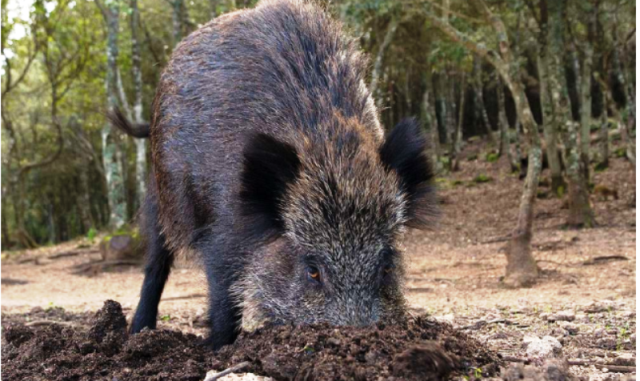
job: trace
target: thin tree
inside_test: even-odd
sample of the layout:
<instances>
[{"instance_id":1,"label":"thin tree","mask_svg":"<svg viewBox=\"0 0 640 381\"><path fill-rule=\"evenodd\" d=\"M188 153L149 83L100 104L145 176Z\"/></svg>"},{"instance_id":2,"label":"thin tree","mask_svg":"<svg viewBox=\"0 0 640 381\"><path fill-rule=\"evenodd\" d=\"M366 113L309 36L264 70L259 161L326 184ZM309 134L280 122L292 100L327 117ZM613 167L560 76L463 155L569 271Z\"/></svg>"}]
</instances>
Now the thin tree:
<instances>
[{"instance_id":1,"label":"thin tree","mask_svg":"<svg viewBox=\"0 0 640 381\"><path fill-rule=\"evenodd\" d=\"M512 287L528 286L534 283L538 275L538 268L531 250L531 242L533 234L533 226L534 208L542 162L541 142L528 100L524 91L524 86L521 80L521 70L511 51L507 31L500 17L492 13L486 3L482 0L472 0L471 3L476 7L483 18L494 29L499 45L499 52L490 51L484 44L476 43L467 36L427 10L426 15L435 25L454 41L461 44L486 60L497 70L510 90L514 99L517 113L529 140L529 146L527 175L520 204L515 232L513 233L507 246L507 263L505 285Z\"/></svg>"},{"instance_id":2,"label":"thin tree","mask_svg":"<svg viewBox=\"0 0 640 381\"><path fill-rule=\"evenodd\" d=\"M105 122L101 132L103 149L103 162L108 190L108 200L110 211L109 225L113 228L120 228L126 222L126 204L125 185L121 158L122 154L119 144L119 137L109 122ZM112 0L103 5L101 0L95 1L102 14L107 27L107 74L106 78L107 98L107 105L110 110L118 107L118 71L117 60L119 53L118 41L119 33L119 21L120 1Z\"/></svg>"},{"instance_id":3,"label":"thin tree","mask_svg":"<svg viewBox=\"0 0 640 381\"><path fill-rule=\"evenodd\" d=\"M138 28L140 23L140 15L138 7L138 0L131 0L131 33L132 55L132 69L134 88L134 96L133 119L136 124L144 124L143 113L143 90L141 56ZM136 151L136 175L137 193L139 205L142 205L144 197L146 193L146 140L142 139L135 139Z\"/></svg>"}]
</instances>

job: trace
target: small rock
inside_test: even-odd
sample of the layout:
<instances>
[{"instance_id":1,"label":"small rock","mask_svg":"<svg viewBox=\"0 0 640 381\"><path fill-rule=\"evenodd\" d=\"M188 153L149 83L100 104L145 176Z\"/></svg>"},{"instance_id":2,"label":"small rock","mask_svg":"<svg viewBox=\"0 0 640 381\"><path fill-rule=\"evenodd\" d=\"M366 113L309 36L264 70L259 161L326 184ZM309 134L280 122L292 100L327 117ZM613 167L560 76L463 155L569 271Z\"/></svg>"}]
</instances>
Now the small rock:
<instances>
[{"instance_id":1,"label":"small rock","mask_svg":"<svg viewBox=\"0 0 640 381\"><path fill-rule=\"evenodd\" d=\"M558 313L554 315L554 321L574 321L576 317L575 312L572 310L566 310L564 311L558 312Z\"/></svg>"},{"instance_id":2,"label":"small rock","mask_svg":"<svg viewBox=\"0 0 640 381\"><path fill-rule=\"evenodd\" d=\"M596 328L593 333L594 337L599 338L604 336L606 332L605 333L605 329L601 328Z\"/></svg>"},{"instance_id":3,"label":"small rock","mask_svg":"<svg viewBox=\"0 0 640 381\"><path fill-rule=\"evenodd\" d=\"M585 314L577 314L576 317L575 321L581 323L590 323L590 318Z\"/></svg>"},{"instance_id":4,"label":"small rock","mask_svg":"<svg viewBox=\"0 0 640 381\"><path fill-rule=\"evenodd\" d=\"M438 317L435 317L438 321L447 323L452 324L454 323L454 318L455 318L454 314L448 314L446 315Z\"/></svg>"},{"instance_id":5,"label":"small rock","mask_svg":"<svg viewBox=\"0 0 640 381\"><path fill-rule=\"evenodd\" d=\"M541 313L539 316L541 320L547 321L549 317L552 314L548 313Z\"/></svg>"},{"instance_id":6,"label":"small rock","mask_svg":"<svg viewBox=\"0 0 640 381\"><path fill-rule=\"evenodd\" d=\"M569 322L565 322L563 321L558 323L560 326L561 327L570 334L573 335L577 334L580 329L578 325Z\"/></svg>"},{"instance_id":7,"label":"small rock","mask_svg":"<svg viewBox=\"0 0 640 381\"><path fill-rule=\"evenodd\" d=\"M622 314L623 317L628 318L635 318L636 314L636 312L634 311L623 311Z\"/></svg>"},{"instance_id":8,"label":"small rock","mask_svg":"<svg viewBox=\"0 0 640 381\"><path fill-rule=\"evenodd\" d=\"M533 336L528 336L523 338L523 342L527 344L526 352L528 356L538 358L545 358L554 357L560 354L562 349L562 345L555 337L549 336L544 336L541 340L537 337Z\"/></svg>"}]
</instances>

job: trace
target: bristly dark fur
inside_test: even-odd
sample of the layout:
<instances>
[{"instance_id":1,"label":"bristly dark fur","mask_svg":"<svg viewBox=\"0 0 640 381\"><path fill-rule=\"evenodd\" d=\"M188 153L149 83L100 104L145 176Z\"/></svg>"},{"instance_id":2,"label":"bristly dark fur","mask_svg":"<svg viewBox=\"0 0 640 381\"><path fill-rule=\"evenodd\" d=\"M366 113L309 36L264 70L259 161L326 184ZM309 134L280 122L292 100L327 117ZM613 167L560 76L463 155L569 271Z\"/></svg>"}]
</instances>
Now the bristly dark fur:
<instances>
[{"instance_id":1,"label":"bristly dark fur","mask_svg":"<svg viewBox=\"0 0 640 381\"><path fill-rule=\"evenodd\" d=\"M289 144L281 142L266 134L258 133L250 138L244 150L244 164L241 179L242 189L239 196L242 203L242 214L248 218L247 231L254 238L265 238L284 233L284 221L282 217L282 204L287 187L294 181L299 171L300 161L295 148Z\"/></svg>"},{"instance_id":2,"label":"bristly dark fur","mask_svg":"<svg viewBox=\"0 0 640 381\"><path fill-rule=\"evenodd\" d=\"M267 322L328 323L339 325L363 325L381 321L399 321L404 315L402 254L397 245L407 224L416 226L427 220L432 193L430 182L432 176L424 152L424 139L414 122L403 122L385 140L373 99L364 82L367 63L354 40L346 37L338 24L309 0L261 0L257 7L220 16L179 42L160 80L153 106L150 133L153 172L145 215L151 242L140 303L131 327L132 333L155 325L158 303L175 253L187 248L200 253L208 281L212 347L217 348L233 341L240 327L249 331ZM113 123L134 135L141 136L120 114L114 114ZM322 275L310 282L309 271Z\"/></svg>"},{"instance_id":3,"label":"bristly dark fur","mask_svg":"<svg viewBox=\"0 0 640 381\"><path fill-rule=\"evenodd\" d=\"M417 121L411 117L402 121L393 129L380 149L381 160L384 164L398 173L403 191L407 194L409 226L422 227L428 224L436 212L434 199L435 191L433 184L433 171L426 154L426 141Z\"/></svg>"},{"instance_id":4,"label":"bristly dark fur","mask_svg":"<svg viewBox=\"0 0 640 381\"><path fill-rule=\"evenodd\" d=\"M117 128L121 131L131 136L138 138L148 138L150 133L150 124L133 124L127 119L119 108L114 108L116 109L110 111L107 115L108 119L113 126Z\"/></svg>"}]
</instances>

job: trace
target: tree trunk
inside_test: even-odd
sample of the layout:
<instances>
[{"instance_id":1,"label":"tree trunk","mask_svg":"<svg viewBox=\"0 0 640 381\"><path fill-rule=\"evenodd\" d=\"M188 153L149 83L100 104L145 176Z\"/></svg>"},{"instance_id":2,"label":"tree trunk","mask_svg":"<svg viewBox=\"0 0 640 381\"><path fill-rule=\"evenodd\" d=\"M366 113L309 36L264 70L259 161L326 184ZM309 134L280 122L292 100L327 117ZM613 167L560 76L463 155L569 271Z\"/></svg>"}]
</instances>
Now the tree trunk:
<instances>
[{"instance_id":1,"label":"tree trunk","mask_svg":"<svg viewBox=\"0 0 640 381\"><path fill-rule=\"evenodd\" d=\"M457 103L455 93L455 81L453 76L449 75L449 80L444 82L446 87L445 90L447 107L445 114L445 124L447 138L448 150L448 169L452 171L455 159L455 150L457 125L456 120Z\"/></svg>"},{"instance_id":2,"label":"tree trunk","mask_svg":"<svg viewBox=\"0 0 640 381\"><path fill-rule=\"evenodd\" d=\"M133 78L135 99L134 97L133 117L136 124L143 124L143 90L141 61L140 46L138 36L139 14L138 4L137 0L131 0L131 31L132 53L132 70ZM144 198L146 194L146 139L135 139L136 153L136 181L137 201L139 206L143 205Z\"/></svg>"},{"instance_id":3,"label":"tree trunk","mask_svg":"<svg viewBox=\"0 0 640 381\"><path fill-rule=\"evenodd\" d=\"M122 163L118 158L117 152L118 138L110 123L107 122L101 132L103 151L103 162L108 190L108 200L110 211L109 222L110 228L119 228L125 223L126 217L126 199ZM107 49L107 76L106 80L108 109L112 109L118 106L117 70L118 42L118 29L119 25L118 16L118 2L112 1L105 5L103 14L107 25L108 36Z\"/></svg>"},{"instance_id":4,"label":"tree trunk","mask_svg":"<svg viewBox=\"0 0 640 381\"><path fill-rule=\"evenodd\" d=\"M536 61L539 76L540 96L543 118L543 130L546 146L546 154L551 174L551 185L553 193L560 197L561 192L560 189L564 189L564 184L557 145L557 127L559 120L556 112L556 108L551 95L552 90L550 85L552 70L550 54L549 21L548 5L547 0L541 0L539 4L540 10L540 18L539 25L540 31L538 39L538 57Z\"/></svg>"},{"instance_id":5,"label":"tree trunk","mask_svg":"<svg viewBox=\"0 0 640 381\"><path fill-rule=\"evenodd\" d=\"M182 40L183 36L182 25L183 27L183 11L184 9L183 0L171 0L172 14L173 36L173 48Z\"/></svg>"},{"instance_id":6,"label":"tree trunk","mask_svg":"<svg viewBox=\"0 0 640 381\"><path fill-rule=\"evenodd\" d=\"M519 208L518 217L515 233L507 246L507 261L506 276L503 283L509 287L528 287L535 283L538 273L538 268L531 251L531 243L533 232L534 207L536 199L539 179L542 166L542 152L536 123L532 115L523 87L520 83L507 81L516 105L516 111L529 138L529 148L527 174Z\"/></svg>"},{"instance_id":7,"label":"tree trunk","mask_svg":"<svg viewBox=\"0 0 640 381\"><path fill-rule=\"evenodd\" d=\"M1 227L1 246L0 250L5 250L11 247L13 243L12 242L10 233L8 227L8 222L6 214L6 210L7 206L6 202L6 194L3 186L3 194L1 200L1 205L0 209L1 219L0 223Z\"/></svg>"},{"instance_id":8,"label":"tree trunk","mask_svg":"<svg viewBox=\"0 0 640 381\"><path fill-rule=\"evenodd\" d=\"M632 85L627 79L624 69L619 58L618 48L614 48L612 54L613 66L614 72L624 91L626 100L626 104L629 112L630 117L635 120L635 92L630 89Z\"/></svg>"},{"instance_id":9,"label":"tree trunk","mask_svg":"<svg viewBox=\"0 0 640 381\"><path fill-rule=\"evenodd\" d=\"M435 173L439 173L441 171L440 164L440 153L439 134L437 120L437 115L435 111L435 97L433 97L433 93L429 90L429 85L427 85L424 92L422 102L422 113L425 126L428 132L429 140L431 146L430 149L430 157ZM430 82L427 77L426 84Z\"/></svg>"},{"instance_id":10,"label":"tree trunk","mask_svg":"<svg viewBox=\"0 0 640 381\"><path fill-rule=\"evenodd\" d=\"M553 14L554 25L555 29L553 42L554 52L552 63L549 86L551 87L552 101L556 111L555 118L557 126L566 126L565 141L566 153L565 157L568 182L569 217L567 223L573 227L592 227L595 223L594 214L589 201L588 181L589 177L588 164L589 166L588 152L590 141L589 127L591 116L591 62L584 62L581 70L576 70L576 75L588 78L581 78L579 82L580 95L581 125L580 133L576 132L570 108L570 99L567 93L563 88L567 83L565 71L566 53L565 24L567 15L566 8L566 0L561 0L554 3L555 8ZM585 60L591 60L592 53L585 53ZM583 151L586 142L587 152ZM585 125L587 126L585 138Z\"/></svg>"},{"instance_id":11,"label":"tree trunk","mask_svg":"<svg viewBox=\"0 0 640 381\"><path fill-rule=\"evenodd\" d=\"M377 52L372 71L372 74L370 86L370 90L375 102L379 108L382 103L382 98L379 93L380 87L380 78L383 73L383 62L385 53L392 41L400 22L394 18L390 23L383 40Z\"/></svg>"},{"instance_id":12,"label":"tree trunk","mask_svg":"<svg viewBox=\"0 0 640 381\"><path fill-rule=\"evenodd\" d=\"M516 172L519 168L519 159L516 160L511 153L510 142L508 131L509 126L506 114L506 108L504 92L504 88L500 79L499 74L496 83L498 102L498 120L500 131L500 151L502 151L501 156L505 155L509 163L511 172ZM516 148L516 156L520 158L519 147L519 133L517 133Z\"/></svg>"},{"instance_id":13,"label":"tree trunk","mask_svg":"<svg viewBox=\"0 0 640 381\"><path fill-rule=\"evenodd\" d=\"M565 141L567 166L566 171L569 178L568 196L569 210L569 216L567 222L568 225L575 228L588 227L593 227L595 224L595 217L590 205L588 189L586 180L583 175L583 168L581 168L584 164L579 155L579 150L577 146L578 136L574 121L568 121Z\"/></svg>"},{"instance_id":14,"label":"tree trunk","mask_svg":"<svg viewBox=\"0 0 640 381\"><path fill-rule=\"evenodd\" d=\"M466 76L463 71L460 86L460 90L458 108L458 118L453 138L451 161L451 171L460 171L460 155L462 143L462 132L464 115L464 111L466 87Z\"/></svg>"},{"instance_id":15,"label":"tree trunk","mask_svg":"<svg viewBox=\"0 0 640 381\"><path fill-rule=\"evenodd\" d=\"M591 83L593 52L592 46L588 43L583 46L583 53L580 80L580 140L581 148L580 157L582 161L583 171L585 171L585 181L588 181L590 177L589 173L590 157L590 133L592 113Z\"/></svg>"},{"instance_id":16,"label":"tree trunk","mask_svg":"<svg viewBox=\"0 0 640 381\"><path fill-rule=\"evenodd\" d=\"M89 184L88 177L88 173L87 173L89 169L86 167L81 170L79 174L80 179L80 185L78 205L78 211L83 228L84 231L88 231L91 227L96 227L95 221L94 221L91 213L90 194Z\"/></svg>"},{"instance_id":17,"label":"tree trunk","mask_svg":"<svg viewBox=\"0 0 640 381\"><path fill-rule=\"evenodd\" d=\"M475 98L475 108L481 118L481 121L484 126L491 145L496 146L496 139L491 127L491 126L485 106L483 92L482 70L480 58L476 55L474 55L473 74L473 86ZM502 155L503 151L503 147L500 143L499 154Z\"/></svg>"},{"instance_id":18,"label":"tree trunk","mask_svg":"<svg viewBox=\"0 0 640 381\"><path fill-rule=\"evenodd\" d=\"M599 161L597 165L598 168L603 169L607 168L609 165L608 156L609 158L609 130L608 126L609 124L607 111L606 107L606 103L603 98L603 105L601 115L601 123L599 131L600 140L599 153Z\"/></svg>"}]
</instances>

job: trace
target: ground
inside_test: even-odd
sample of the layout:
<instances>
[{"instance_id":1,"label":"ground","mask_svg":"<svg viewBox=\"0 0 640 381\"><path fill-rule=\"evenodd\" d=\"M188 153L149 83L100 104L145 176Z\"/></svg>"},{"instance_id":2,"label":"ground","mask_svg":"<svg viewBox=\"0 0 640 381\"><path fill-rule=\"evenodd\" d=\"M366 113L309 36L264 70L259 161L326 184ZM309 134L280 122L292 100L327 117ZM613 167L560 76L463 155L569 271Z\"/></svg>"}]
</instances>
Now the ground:
<instances>
[{"instance_id":1,"label":"ground","mask_svg":"<svg viewBox=\"0 0 640 381\"><path fill-rule=\"evenodd\" d=\"M636 297L635 170L625 159L613 158L609 170L593 173L593 182L617 191L618 199L592 195L598 227L576 231L565 226L567 211L563 206L563 200L552 196L544 183L549 174L544 172L536 208L533 248L541 273L538 283L527 289L509 289L502 287L500 280L505 268L504 244L515 223L522 183L516 175L510 174L502 163L490 163L485 160L487 147L476 143L465 147L460 171L437 181L440 197L441 215L437 224L429 231L409 231L403 241L408 267L407 296L413 315L428 314L438 320L451 323L511 361L536 359L529 336L553 336L563 348L561 357L569 360L571 374L593 380L635 378L635 367ZM85 239L26 252L2 252L2 320L40 308L60 307L70 313L94 311L102 307L106 299L118 300L129 320L137 303L142 274L139 266L116 266L98 271L85 264L100 259L99 251ZM203 334L206 303L205 276L195 263L183 260L178 263L166 287L160 307L161 327L168 327L188 333Z\"/></svg>"}]
</instances>

